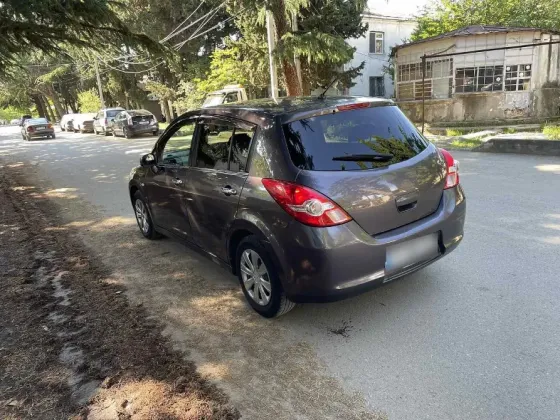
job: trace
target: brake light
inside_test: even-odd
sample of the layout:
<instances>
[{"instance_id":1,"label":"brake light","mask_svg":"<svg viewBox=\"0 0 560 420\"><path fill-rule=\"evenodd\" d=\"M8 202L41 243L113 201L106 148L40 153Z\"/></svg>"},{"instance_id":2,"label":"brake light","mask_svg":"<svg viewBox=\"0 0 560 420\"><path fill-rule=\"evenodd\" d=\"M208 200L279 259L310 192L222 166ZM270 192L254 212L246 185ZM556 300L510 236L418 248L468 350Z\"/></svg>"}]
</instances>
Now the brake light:
<instances>
[{"instance_id":1,"label":"brake light","mask_svg":"<svg viewBox=\"0 0 560 420\"><path fill-rule=\"evenodd\" d=\"M28 126L27 129L28 132L30 132L34 131L34 127L32 126Z\"/></svg>"},{"instance_id":2,"label":"brake light","mask_svg":"<svg viewBox=\"0 0 560 420\"><path fill-rule=\"evenodd\" d=\"M47 127L47 128L51 129L53 127L52 124L49 123Z\"/></svg>"},{"instance_id":3,"label":"brake light","mask_svg":"<svg viewBox=\"0 0 560 420\"><path fill-rule=\"evenodd\" d=\"M446 163L447 171L444 189L448 189L457 186L459 183L459 162L453 158L451 154L447 150L443 149L439 149L442 154L444 158Z\"/></svg>"},{"instance_id":4,"label":"brake light","mask_svg":"<svg viewBox=\"0 0 560 420\"><path fill-rule=\"evenodd\" d=\"M362 103L351 104L345 105L341 105L337 106L338 111L346 111L351 110L364 108L368 108L370 105L370 103L368 102L364 102Z\"/></svg>"},{"instance_id":5,"label":"brake light","mask_svg":"<svg viewBox=\"0 0 560 420\"><path fill-rule=\"evenodd\" d=\"M263 185L272 197L285 211L301 223L312 226L323 227L339 225L348 222L352 219L342 208L325 196L314 190L294 183L266 178L262 180Z\"/></svg>"},{"instance_id":6,"label":"brake light","mask_svg":"<svg viewBox=\"0 0 560 420\"><path fill-rule=\"evenodd\" d=\"M107 126L108 124L108 120L106 117L104 120L104 125Z\"/></svg>"}]
</instances>

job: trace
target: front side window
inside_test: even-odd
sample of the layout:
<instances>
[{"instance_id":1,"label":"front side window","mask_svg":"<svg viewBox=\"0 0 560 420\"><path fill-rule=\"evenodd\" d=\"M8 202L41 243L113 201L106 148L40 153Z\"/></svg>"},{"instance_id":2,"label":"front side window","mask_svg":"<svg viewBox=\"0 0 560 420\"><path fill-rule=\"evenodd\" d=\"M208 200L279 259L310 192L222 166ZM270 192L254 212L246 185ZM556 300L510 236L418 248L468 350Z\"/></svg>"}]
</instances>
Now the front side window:
<instances>
[{"instance_id":1,"label":"front side window","mask_svg":"<svg viewBox=\"0 0 560 420\"><path fill-rule=\"evenodd\" d=\"M396 106L381 106L334 113L300 120L284 125L284 135L293 164L300 169L322 171L365 170L383 167L410 159L424 150L428 144L415 127ZM359 156L378 155L388 155L389 159L383 161L359 160Z\"/></svg>"},{"instance_id":2,"label":"front side window","mask_svg":"<svg viewBox=\"0 0 560 420\"><path fill-rule=\"evenodd\" d=\"M193 137L195 129L195 121L188 121L176 128L168 139L164 146L159 159L157 160L164 165L189 166L189 162Z\"/></svg>"},{"instance_id":3,"label":"front side window","mask_svg":"<svg viewBox=\"0 0 560 420\"><path fill-rule=\"evenodd\" d=\"M382 32L377 32L374 31L370 32L370 53L375 54L384 54L384 33Z\"/></svg>"}]
</instances>

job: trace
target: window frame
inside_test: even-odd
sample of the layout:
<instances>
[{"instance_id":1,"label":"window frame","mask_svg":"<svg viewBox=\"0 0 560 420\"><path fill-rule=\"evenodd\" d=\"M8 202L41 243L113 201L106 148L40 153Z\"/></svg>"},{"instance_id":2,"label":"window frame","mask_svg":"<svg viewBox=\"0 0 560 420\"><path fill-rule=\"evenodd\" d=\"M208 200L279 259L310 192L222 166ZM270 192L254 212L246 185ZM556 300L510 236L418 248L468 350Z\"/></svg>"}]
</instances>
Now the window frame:
<instances>
[{"instance_id":1,"label":"window frame","mask_svg":"<svg viewBox=\"0 0 560 420\"><path fill-rule=\"evenodd\" d=\"M385 87L385 78L382 76L369 76L369 92L371 97L385 97L386 90ZM375 90L375 80L381 80L381 88L382 92L378 95L372 95L372 87L374 88L373 90Z\"/></svg>"},{"instance_id":2,"label":"window frame","mask_svg":"<svg viewBox=\"0 0 560 420\"><path fill-rule=\"evenodd\" d=\"M156 166L164 168L192 168L193 156L193 150L196 146L197 141L198 127L197 121L198 119L198 115L190 115L177 120L168 127L160 137L153 148L152 153L155 157L156 161ZM192 122L194 126L193 136L191 142L191 151L189 157L189 161L187 166L183 166L176 164L166 164L161 161L162 159L163 152L169 140L180 128Z\"/></svg>"},{"instance_id":3,"label":"window frame","mask_svg":"<svg viewBox=\"0 0 560 420\"><path fill-rule=\"evenodd\" d=\"M453 78L454 90L453 88L454 93L459 95L466 94L482 93L503 92L505 91L505 79L504 74L506 66L503 64L498 64L494 65L471 66L467 67L456 67ZM464 76L466 70L474 71L474 90L470 91L464 91L465 86L464 82L461 86L463 90L461 91L457 91L458 86L457 81L457 75L459 71L463 71ZM492 78L501 77L501 89L484 90L480 90L479 87L484 86L484 80L489 77L494 77ZM485 71L490 68L493 68L493 76L481 75L481 72ZM501 73L496 73L496 68L498 68L501 67ZM482 86L480 83L481 77L483 81Z\"/></svg>"},{"instance_id":4,"label":"window frame","mask_svg":"<svg viewBox=\"0 0 560 420\"><path fill-rule=\"evenodd\" d=\"M521 92L526 91L531 89L531 81L533 74L533 68L532 63L526 63L524 64L508 64L504 65L504 77L503 90L506 92ZM528 83L528 89L519 89L519 86L523 84L526 80ZM507 89L506 86L513 86L512 84L508 84L508 81L515 81L515 89ZM519 74L521 72L528 72L530 73L528 77L526 76L520 77ZM510 68L516 67L515 71ZM513 72L516 76L512 76ZM507 70L509 66L510 70ZM508 78L508 73L510 75Z\"/></svg>"},{"instance_id":5,"label":"window frame","mask_svg":"<svg viewBox=\"0 0 560 420\"><path fill-rule=\"evenodd\" d=\"M249 174L252 151L256 134L258 129L258 125L247 121L229 116L225 116L213 114L206 114L204 115L199 115L196 122L194 146L194 153L191 154L191 168L206 171L226 172L233 174ZM230 169L232 148L231 142L228 149L228 160L227 169L202 168L198 167L193 164L197 160L200 142L200 137L202 133L201 126L210 120L219 120L229 124L233 125L232 137L234 136L237 128L248 127L244 129L250 129L254 131L250 142L245 171L231 171Z\"/></svg>"},{"instance_id":6,"label":"window frame","mask_svg":"<svg viewBox=\"0 0 560 420\"><path fill-rule=\"evenodd\" d=\"M386 54L385 53L385 41L384 32L380 31L369 31L369 54L382 55ZM377 52L376 43L378 39L377 35L380 35L381 45L381 52ZM373 37L373 44L372 41L372 35ZM373 52L372 49L372 44L373 46Z\"/></svg>"}]
</instances>

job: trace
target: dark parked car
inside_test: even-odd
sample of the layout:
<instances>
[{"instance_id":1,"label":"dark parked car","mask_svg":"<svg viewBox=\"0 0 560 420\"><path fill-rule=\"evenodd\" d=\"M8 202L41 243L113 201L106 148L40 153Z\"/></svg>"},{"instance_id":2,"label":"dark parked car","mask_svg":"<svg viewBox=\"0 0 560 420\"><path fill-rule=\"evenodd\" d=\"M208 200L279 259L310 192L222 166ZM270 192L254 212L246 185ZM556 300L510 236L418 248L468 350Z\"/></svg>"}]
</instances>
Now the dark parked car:
<instances>
[{"instance_id":1,"label":"dark parked car","mask_svg":"<svg viewBox=\"0 0 560 420\"><path fill-rule=\"evenodd\" d=\"M139 167L132 170L129 191L139 227L145 238L154 239L161 233L191 243L238 275L242 289L250 305L263 316L272 317L287 312L297 302L332 301L360 293L422 268L452 251L462 239L466 208L465 196L459 183L458 164L448 152L429 143L391 100L370 98L328 97L286 99L275 102L263 100L217 106L187 113L172 122L155 144L152 153L142 156Z\"/></svg>"},{"instance_id":2,"label":"dark parked car","mask_svg":"<svg viewBox=\"0 0 560 420\"><path fill-rule=\"evenodd\" d=\"M121 135L128 138L143 134L150 134L157 135L159 131L158 123L156 118L153 114L146 110L126 110L128 111L123 111L116 115L112 124L112 131L114 137Z\"/></svg>"},{"instance_id":3,"label":"dark parked car","mask_svg":"<svg viewBox=\"0 0 560 420\"><path fill-rule=\"evenodd\" d=\"M28 141L34 138L55 138L55 134L54 127L44 118L39 118L35 119L26 119L21 129L22 138Z\"/></svg>"}]
</instances>

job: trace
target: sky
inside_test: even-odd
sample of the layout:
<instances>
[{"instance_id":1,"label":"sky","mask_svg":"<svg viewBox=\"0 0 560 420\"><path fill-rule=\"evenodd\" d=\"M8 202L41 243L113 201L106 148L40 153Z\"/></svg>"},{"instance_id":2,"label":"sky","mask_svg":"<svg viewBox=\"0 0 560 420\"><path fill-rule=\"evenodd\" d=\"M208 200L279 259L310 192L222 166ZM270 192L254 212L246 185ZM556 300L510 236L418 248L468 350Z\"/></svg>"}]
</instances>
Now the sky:
<instances>
[{"instance_id":1,"label":"sky","mask_svg":"<svg viewBox=\"0 0 560 420\"><path fill-rule=\"evenodd\" d=\"M419 8L428 3L428 0L368 0L368 7L371 12L392 16L408 16L416 14Z\"/></svg>"}]
</instances>

